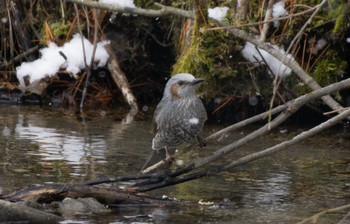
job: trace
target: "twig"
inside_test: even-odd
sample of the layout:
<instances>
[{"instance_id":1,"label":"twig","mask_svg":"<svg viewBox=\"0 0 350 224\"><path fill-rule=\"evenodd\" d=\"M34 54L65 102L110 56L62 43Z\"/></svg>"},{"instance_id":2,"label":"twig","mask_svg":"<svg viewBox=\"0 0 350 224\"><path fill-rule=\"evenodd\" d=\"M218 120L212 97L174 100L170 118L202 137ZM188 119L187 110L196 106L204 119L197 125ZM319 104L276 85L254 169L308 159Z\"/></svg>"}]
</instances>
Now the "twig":
<instances>
[{"instance_id":1,"label":"twig","mask_svg":"<svg viewBox=\"0 0 350 224\"><path fill-rule=\"evenodd\" d=\"M27 51L20 54L13 58L9 61L4 63L0 66L0 70L6 67L7 67L15 62L17 62L24 58L25 57L32 54L38 50L39 49L39 45L37 45L31 48Z\"/></svg>"},{"instance_id":2,"label":"twig","mask_svg":"<svg viewBox=\"0 0 350 224\"><path fill-rule=\"evenodd\" d=\"M267 111L244 120L222 129L211 135L206 138L206 141L210 141L215 139L218 138L224 134L235 130L242 127L246 126L259 120L265 119L270 113L273 114L279 113L287 108L287 104L283 104L276 107L269 111Z\"/></svg>"},{"instance_id":3,"label":"twig","mask_svg":"<svg viewBox=\"0 0 350 224\"><path fill-rule=\"evenodd\" d=\"M304 11L287 16L281 17L276 18L264 21L259 21L259 22L243 24L232 26L228 26L224 28L222 27L216 27L210 28L207 30L220 30L230 28L237 28L253 26L260 25L266 23L270 23L276 21L284 20L293 18L294 17L300 16L308 13L314 11L317 6L313 7Z\"/></svg>"},{"instance_id":4,"label":"twig","mask_svg":"<svg viewBox=\"0 0 350 224\"><path fill-rule=\"evenodd\" d=\"M304 224L310 222L316 223L319 217L325 214L333 212L338 212L342 210L348 209L350 208L350 204L346 204L348 205L344 205L339 207L328 209L318 213L299 222L296 224Z\"/></svg>"},{"instance_id":5,"label":"twig","mask_svg":"<svg viewBox=\"0 0 350 224\"><path fill-rule=\"evenodd\" d=\"M83 113L83 109L84 101L86 96L87 88L92 71L97 47L98 31L98 18L99 10L95 9L93 9L94 23L94 35L93 46L93 50L91 56L90 66L88 68L87 74L83 91L80 106L80 111L81 115ZM83 39L83 36L82 37Z\"/></svg>"},{"instance_id":6,"label":"twig","mask_svg":"<svg viewBox=\"0 0 350 224\"><path fill-rule=\"evenodd\" d=\"M315 10L309 18L304 24L295 37L294 37L285 53L287 55L290 51L293 46L298 39L300 39L300 38L302 34L306 28L311 22L313 18L322 7L327 1L328 0L322 0L322 2L314 7Z\"/></svg>"},{"instance_id":7,"label":"twig","mask_svg":"<svg viewBox=\"0 0 350 224\"><path fill-rule=\"evenodd\" d=\"M328 112L323 113L324 115L328 115L341 112L350 108L350 107L345 107L347 108L341 108L337 110L333 110Z\"/></svg>"},{"instance_id":8,"label":"twig","mask_svg":"<svg viewBox=\"0 0 350 224\"><path fill-rule=\"evenodd\" d=\"M242 164L248 163L275 153L283 150L305 139L315 135L324 130L338 123L350 115L350 109L345 111L313 128L296 136L292 139L288 141L283 142L274 146L249 155L243 157L239 159L225 164L212 167L206 170L195 172L187 175L174 178L168 178L159 182L153 183L145 186L141 186L133 187L130 189L143 192L165 187L181 183L200 178L205 176L210 175L227 170ZM277 118L280 122L284 120L294 113L294 106L302 106L300 105L292 105L291 110L286 110ZM196 166L193 167L197 168Z\"/></svg>"},{"instance_id":9,"label":"twig","mask_svg":"<svg viewBox=\"0 0 350 224\"><path fill-rule=\"evenodd\" d=\"M156 179L160 176L157 174L148 174L146 175L129 176L113 177L109 178L105 178L98 180L90 181L81 183L81 185L84 185L91 186L100 184L111 183L126 181L138 180L155 179Z\"/></svg>"},{"instance_id":10,"label":"twig","mask_svg":"<svg viewBox=\"0 0 350 224\"><path fill-rule=\"evenodd\" d=\"M300 79L302 79L306 85L308 85L311 89L316 90L322 87L310 76L302 69L296 61L292 61L290 58L284 59L285 55L267 43L261 42L257 39L251 35L242 30L237 29L228 27L227 24L221 21L213 20L220 26L227 29L227 31L239 38L249 42L266 51L287 66L292 69L294 73L298 75ZM322 100L331 108L335 110L343 107L332 98L328 95L322 97Z\"/></svg>"},{"instance_id":11,"label":"twig","mask_svg":"<svg viewBox=\"0 0 350 224\"><path fill-rule=\"evenodd\" d=\"M76 4L74 4L75 11L76 13L77 23L79 31L81 38L82 45L83 55L84 63L85 67L89 67L88 66L86 59L86 54L85 47L83 39L83 36L84 38L83 33L81 27L79 12L79 11Z\"/></svg>"},{"instance_id":12,"label":"twig","mask_svg":"<svg viewBox=\"0 0 350 224\"><path fill-rule=\"evenodd\" d=\"M150 166L145 169L139 172L142 174L145 174L157 169L158 168L167 163L166 160L162 160L157 163L151 166Z\"/></svg>"},{"instance_id":13,"label":"twig","mask_svg":"<svg viewBox=\"0 0 350 224\"><path fill-rule=\"evenodd\" d=\"M269 0L265 16L264 22L263 25L264 23L260 36L260 41L265 41L267 32L269 28L271 23L267 22L266 21L270 20L272 13L272 9L274 2L274 0Z\"/></svg>"},{"instance_id":14,"label":"twig","mask_svg":"<svg viewBox=\"0 0 350 224\"><path fill-rule=\"evenodd\" d=\"M310 130L310 133L297 136L291 140L280 144L260 152L252 154L235 161L219 166L215 166L209 169L190 174L190 175L179 177L181 175L203 166L218 159L244 145L254 139L261 136L282 123L301 107L310 101L320 97L350 86L350 78L330 85L319 90L314 91L287 103L288 108L271 122L240 139L216 151L211 155L207 157L198 159L184 168L179 169L167 175L169 178L151 183L147 182L145 184L140 183L135 187L134 185L131 189L138 191L147 191L172 185L195 179L217 172L231 168L240 164L255 160L281 150L304 139L309 135L313 135L338 122L346 116L350 116L350 109L343 112L336 117L325 122L315 128Z\"/></svg>"},{"instance_id":15,"label":"twig","mask_svg":"<svg viewBox=\"0 0 350 224\"><path fill-rule=\"evenodd\" d=\"M171 7L165 6L159 3L155 3L153 4L161 9L157 10L149 9L138 8L134 8L118 6L111 5L89 0L68 0L66 1L70 2L87 6L98 9L102 9L114 12L121 13L125 13L129 14L147 16L152 17L156 17L174 15L182 17L194 19L194 15L192 12L175 8Z\"/></svg>"}]
</instances>

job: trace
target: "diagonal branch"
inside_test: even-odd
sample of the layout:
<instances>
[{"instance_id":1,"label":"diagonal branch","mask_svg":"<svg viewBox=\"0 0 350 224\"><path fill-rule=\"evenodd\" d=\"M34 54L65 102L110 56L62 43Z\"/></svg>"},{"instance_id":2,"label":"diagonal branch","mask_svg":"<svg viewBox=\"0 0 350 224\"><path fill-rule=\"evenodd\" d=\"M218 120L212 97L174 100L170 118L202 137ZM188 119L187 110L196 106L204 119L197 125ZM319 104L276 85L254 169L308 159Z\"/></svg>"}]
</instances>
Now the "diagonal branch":
<instances>
[{"instance_id":1,"label":"diagonal branch","mask_svg":"<svg viewBox=\"0 0 350 224\"><path fill-rule=\"evenodd\" d=\"M284 54L277 50L269 44L264 42L259 41L258 39L247 33L245 31L234 28L230 28L225 22L215 20L216 23L221 26L227 28L227 31L239 38L249 42L266 51L279 60L284 64L293 70L293 72L297 74L300 79L304 81L304 83L308 86L313 90L321 89L321 87L315 80L304 71L296 61L289 59L291 58L286 58ZM322 97L322 99L328 106L334 110L337 110L343 107L331 97L328 95Z\"/></svg>"},{"instance_id":2,"label":"diagonal branch","mask_svg":"<svg viewBox=\"0 0 350 224\"><path fill-rule=\"evenodd\" d=\"M350 79L348 79L343 81L312 92L302 96L288 103L288 108L268 124L237 141L218 150L208 157L199 159L193 163L186 167L169 174L166 178L153 181L148 181L135 185L129 189L136 191L148 191L173 185L196 179L232 168L264 157L283 150L328 128L336 124L350 115L350 109L345 110L336 116L307 131L303 132L292 139L281 143L266 149L243 157L237 160L192 173L184 176L179 176L200 167L208 163L218 159L227 154L232 152L236 149L249 141L266 133L269 131L269 126L273 128L277 126L297 111L302 106L311 100L318 98L323 95L332 93L341 89L350 87Z\"/></svg>"},{"instance_id":3,"label":"diagonal branch","mask_svg":"<svg viewBox=\"0 0 350 224\"><path fill-rule=\"evenodd\" d=\"M221 148L208 157L198 159L194 162L185 167L168 174L164 179L160 178L156 180L143 182L134 185L132 189L138 191L147 191L168 186L198 178L230 168L237 165L255 160L281 150L304 139L310 135L313 135L333 125L338 122L346 116L350 116L350 110L344 111L337 116L318 126L317 130L311 129L308 134L306 134L301 137L296 136L294 139L286 143L282 143L273 147L271 149L267 149L268 152L264 154L258 153L250 157L245 157L240 160L234 161L234 162L219 166L215 166L207 170L201 171L187 175L188 176L178 177L181 175L194 170L221 158L225 155L232 152L252 140L263 135L283 122L299 109L300 107L313 100L336 91L350 87L350 78L337 83L336 83L315 91L309 93L287 103L286 102L287 107L283 112L269 123L257 130L249 134L237 141Z\"/></svg>"}]
</instances>

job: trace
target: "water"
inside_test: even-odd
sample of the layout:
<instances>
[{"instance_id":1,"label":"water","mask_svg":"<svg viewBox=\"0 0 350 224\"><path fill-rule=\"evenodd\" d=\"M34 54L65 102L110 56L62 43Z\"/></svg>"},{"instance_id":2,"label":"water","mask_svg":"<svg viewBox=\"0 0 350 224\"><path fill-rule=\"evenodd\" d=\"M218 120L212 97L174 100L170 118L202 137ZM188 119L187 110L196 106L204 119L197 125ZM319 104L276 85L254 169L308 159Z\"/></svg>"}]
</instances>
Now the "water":
<instances>
[{"instance_id":1,"label":"water","mask_svg":"<svg viewBox=\"0 0 350 224\"><path fill-rule=\"evenodd\" d=\"M163 189L150 192L153 196L165 196L195 202L202 200L202 205L166 208L131 206L124 206L107 215L91 215L74 217L77 220L95 223L141 222L146 223L187 223L191 222L206 223L295 223L318 212L350 203L350 135L339 128L335 128L277 154L236 168L232 170L194 181ZM108 113L84 122L78 121L73 114L63 111L51 111L36 107L22 107L5 105L0 107L0 177L0 191L10 191L35 184L77 182L97 179L98 177L136 174L147 158L150 149L152 136L150 119L126 123ZM290 138L307 128L297 127L282 133L277 130L262 138L256 140L247 146L225 157L224 160L231 160ZM220 143L211 143L202 151L192 154L192 158L206 155L225 144L241 137L250 132L252 128L237 131L225 136ZM338 223L350 210L346 210L321 216L318 223ZM208 135L221 127L207 126L205 131Z\"/></svg>"}]
</instances>

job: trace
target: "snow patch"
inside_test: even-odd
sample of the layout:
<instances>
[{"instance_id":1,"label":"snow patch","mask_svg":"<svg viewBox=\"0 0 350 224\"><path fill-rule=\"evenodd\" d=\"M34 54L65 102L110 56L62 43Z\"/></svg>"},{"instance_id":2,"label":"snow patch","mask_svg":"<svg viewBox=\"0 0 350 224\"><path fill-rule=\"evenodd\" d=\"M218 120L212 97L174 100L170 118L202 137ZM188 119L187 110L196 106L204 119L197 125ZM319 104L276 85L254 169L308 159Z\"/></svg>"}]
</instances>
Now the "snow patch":
<instances>
[{"instance_id":1,"label":"snow patch","mask_svg":"<svg viewBox=\"0 0 350 224\"><path fill-rule=\"evenodd\" d=\"M75 34L70 42L65 43L61 48L54 43L50 42L47 47L40 50L41 57L33 62L23 62L20 66L16 67L17 75L21 87L25 87L24 77L29 76L29 83L42 79L42 78L54 76L60 69L65 69L69 72L75 75L81 71L81 69L85 68L83 48L82 47L82 40L80 34ZM101 67L105 66L108 60L109 56L104 46L109 43L107 41L98 42L94 60L96 67ZM84 36L83 41L85 50L85 54L86 62L89 64L91 60L93 48L93 45ZM61 50L67 58L66 61L59 53Z\"/></svg>"},{"instance_id":2,"label":"snow patch","mask_svg":"<svg viewBox=\"0 0 350 224\"><path fill-rule=\"evenodd\" d=\"M100 3L109 4L117 7L121 7L136 8L136 7L133 0L99 0Z\"/></svg>"},{"instance_id":3,"label":"snow patch","mask_svg":"<svg viewBox=\"0 0 350 224\"><path fill-rule=\"evenodd\" d=\"M289 67L286 66L273 56L264 50L259 48L258 48L261 54L272 71L274 75L276 75L282 78L284 78L290 76L292 71ZM245 58L250 62L263 62L263 60L253 44L249 42L247 42L244 48L241 52L244 58ZM270 45L273 47L277 50L278 50L283 54L285 53L284 49L279 47L276 45ZM288 61L290 60L294 60L293 55L289 54L285 56L284 60Z\"/></svg>"},{"instance_id":4,"label":"snow patch","mask_svg":"<svg viewBox=\"0 0 350 224\"><path fill-rule=\"evenodd\" d=\"M285 3L282 1L278 2L273 5L272 11L272 14L273 18L276 18L288 15L288 13L285 8ZM279 21L274 21L274 27L278 27L279 25Z\"/></svg>"},{"instance_id":5,"label":"snow patch","mask_svg":"<svg viewBox=\"0 0 350 224\"><path fill-rule=\"evenodd\" d=\"M318 40L312 49L312 54L316 54L315 55L326 46L328 42L323 38L322 38Z\"/></svg>"},{"instance_id":6,"label":"snow patch","mask_svg":"<svg viewBox=\"0 0 350 224\"><path fill-rule=\"evenodd\" d=\"M208 16L216 20L221 21L225 18L229 9L228 7L216 7L214 8L209 8L208 11Z\"/></svg>"}]
</instances>

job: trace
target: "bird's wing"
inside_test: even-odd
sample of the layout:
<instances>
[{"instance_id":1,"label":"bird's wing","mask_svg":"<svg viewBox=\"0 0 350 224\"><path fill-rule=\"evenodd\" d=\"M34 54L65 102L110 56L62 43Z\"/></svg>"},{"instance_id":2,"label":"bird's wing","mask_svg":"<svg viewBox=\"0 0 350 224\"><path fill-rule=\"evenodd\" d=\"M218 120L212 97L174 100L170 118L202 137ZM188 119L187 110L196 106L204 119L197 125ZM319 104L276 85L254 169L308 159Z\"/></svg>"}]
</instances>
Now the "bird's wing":
<instances>
[{"instance_id":1,"label":"bird's wing","mask_svg":"<svg viewBox=\"0 0 350 224\"><path fill-rule=\"evenodd\" d=\"M156 133L159 127L159 115L160 113L163 108L164 102L164 98L162 98L162 99L158 104L154 112L152 124L152 127L153 133Z\"/></svg>"}]
</instances>

